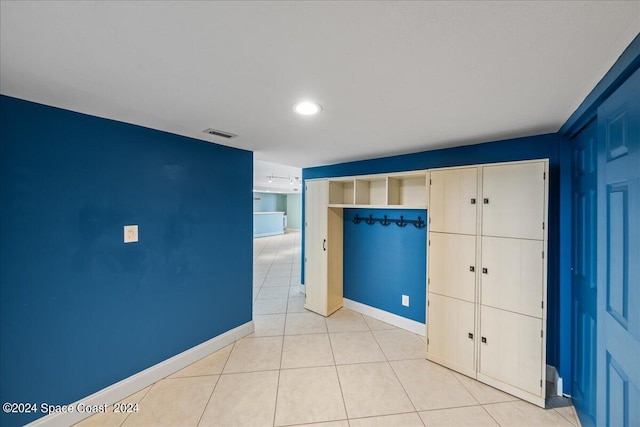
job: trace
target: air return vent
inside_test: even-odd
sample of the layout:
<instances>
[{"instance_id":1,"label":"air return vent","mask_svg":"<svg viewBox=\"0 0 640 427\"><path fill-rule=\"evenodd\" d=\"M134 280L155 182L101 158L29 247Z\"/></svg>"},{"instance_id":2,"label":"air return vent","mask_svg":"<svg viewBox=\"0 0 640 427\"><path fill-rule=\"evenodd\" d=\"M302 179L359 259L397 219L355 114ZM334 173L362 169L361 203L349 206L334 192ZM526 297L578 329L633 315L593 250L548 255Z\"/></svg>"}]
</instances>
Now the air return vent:
<instances>
[{"instance_id":1,"label":"air return vent","mask_svg":"<svg viewBox=\"0 0 640 427\"><path fill-rule=\"evenodd\" d=\"M212 135L220 137L227 139L231 139L237 137L238 135L231 133L218 130L211 128L206 129L202 132Z\"/></svg>"}]
</instances>

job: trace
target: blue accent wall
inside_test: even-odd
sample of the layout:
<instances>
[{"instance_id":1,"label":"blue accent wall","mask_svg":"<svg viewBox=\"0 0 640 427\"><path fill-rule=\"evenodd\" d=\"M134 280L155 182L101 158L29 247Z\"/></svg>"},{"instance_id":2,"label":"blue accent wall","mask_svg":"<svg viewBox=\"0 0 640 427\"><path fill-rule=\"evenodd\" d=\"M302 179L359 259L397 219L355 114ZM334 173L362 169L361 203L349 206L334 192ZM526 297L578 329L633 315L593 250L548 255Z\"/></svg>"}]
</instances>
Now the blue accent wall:
<instances>
[{"instance_id":1,"label":"blue accent wall","mask_svg":"<svg viewBox=\"0 0 640 427\"><path fill-rule=\"evenodd\" d=\"M344 209L344 269L343 273L344 297L421 323L425 323L426 287L426 255L427 227L417 228L410 224L404 227L400 227L394 224L384 226L379 223L368 224L363 221L357 224L352 221L356 214L367 219L371 214L375 218L382 218L386 215L391 219L399 219L401 215L407 220L417 220L420 216L424 222L427 218L425 210L372 209ZM410 300L409 307L402 306L402 295L408 295Z\"/></svg>"},{"instance_id":2,"label":"blue accent wall","mask_svg":"<svg viewBox=\"0 0 640 427\"><path fill-rule=\"evenodd\" d=\"M568 175L561 175L560 138L557 134L540 135L430 151L352 162L308 168L303 169L303 179L322 178L371 174L499 162L548 158L550 171L549 202L548 286L547 363L559 367L560 375L564 378L571 378L570 365L559 362L569 360L571 352L571 341L566 339L571 327L570 321L571 305L570 299L561 299L560 295L570 294L571 284L560 280L560 271L570 269L570 260L566 257L561 258L564 265L560 266L560 228L570 227L570 217L564 216L560 225L560 179L566 180ZM304 265L302 265L302 281L304 284ZM567 158L561 166L568 167ZM566 232L561 238L567 239ZM305 208L303 204L303 218Z\"/></svg>"},{"instance_id":3,"label":"blue accent wall","mask_svg":"<svg viewBox=\"0 0 640 427\"><path fill-rule=\"evenodd\" d=\"M86 396L238 326L252 320L252 153L146 128L0 96L0 358L0 401L66 404ZM27 424L42 414L12 415L1 414L1 425ZM123 244L123 225L139 224L139 243Z\"/></svg>"}]
</instances>

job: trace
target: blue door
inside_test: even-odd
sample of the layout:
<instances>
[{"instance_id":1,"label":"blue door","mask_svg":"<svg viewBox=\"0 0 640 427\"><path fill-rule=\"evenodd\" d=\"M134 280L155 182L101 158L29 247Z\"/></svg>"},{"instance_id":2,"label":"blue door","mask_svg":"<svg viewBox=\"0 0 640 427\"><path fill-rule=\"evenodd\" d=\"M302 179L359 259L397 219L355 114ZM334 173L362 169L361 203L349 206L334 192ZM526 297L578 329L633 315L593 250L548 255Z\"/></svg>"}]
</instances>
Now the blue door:
<instances>
[{"instance_id":1,"label":"blue door","mask_svg":"<svg viewBox=\"0 0 640 427\"><path fill-rule=\"evenodd\" d=\"M597 159L597 122L594 120L572 139L572 240L573 244L572 261L572 313L573 383L572 392L574 405L584 427L595 425L596 395L596 312L597 300L596 263Z\"/></svg>"},{"instance_id":2,"label":"blue door","mask_svg":"<svg viewBox=\"0 0 640 427\"><path fill-rule=\"evenodd\" d=\"M596 347L597 395L596 422L600 426L640 426L640 177L640 70L636 70L598 109L598 135L597 268L597 343Z\"/></svg>"}]
</instances>

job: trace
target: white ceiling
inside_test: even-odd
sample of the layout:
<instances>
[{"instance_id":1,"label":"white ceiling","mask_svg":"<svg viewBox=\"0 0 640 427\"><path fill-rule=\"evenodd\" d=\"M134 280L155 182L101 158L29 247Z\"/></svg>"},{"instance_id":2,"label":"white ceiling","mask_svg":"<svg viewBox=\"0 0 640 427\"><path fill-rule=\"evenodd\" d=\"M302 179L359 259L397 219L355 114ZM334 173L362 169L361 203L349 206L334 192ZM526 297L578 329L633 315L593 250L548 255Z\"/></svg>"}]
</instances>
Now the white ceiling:
<instances>
[{"instance_id":1,"label":"white ceiling","mask_svg":"<svg viewBox=\"0 0 640 427\"><path fill-rule=\"evenodd\" d=\"M253 179L255 191L261 191L283 193L301 193L301 184L302 172L300 168L291 166L257 160L254 160L254 175ZM271 182L268 181L271 176Z\"/></svg>"},{"instance_id":2,"label":"white ceiling","mask_svg":"<svg viewBox=\"0 0 640 427\"><path fill-rule=\"evenodd\" d=\"M304 167L557 131L640 31L640 2L547 2L175 2L163 1L53 2L1 1L0 6L0 90L3 94L254 151L257 160ZM316 117L297 117L290 108L303 97L318 101L325 109ZM240 135L229 142L201 133L210 127Z\"/></svg>"}]
</instances>

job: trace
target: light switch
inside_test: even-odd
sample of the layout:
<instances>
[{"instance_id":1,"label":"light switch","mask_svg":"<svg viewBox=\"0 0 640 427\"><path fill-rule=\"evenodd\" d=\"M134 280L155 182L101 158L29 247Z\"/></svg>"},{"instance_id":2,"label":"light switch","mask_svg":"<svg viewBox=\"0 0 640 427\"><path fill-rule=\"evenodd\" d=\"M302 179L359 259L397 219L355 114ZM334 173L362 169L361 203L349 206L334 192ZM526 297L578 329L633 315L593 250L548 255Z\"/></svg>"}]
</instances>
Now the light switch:
<instances>
[{"instance_id":1,"label":"light switch","mask_svg":"<svg viewBox=\"0 0 640 427\"><path fill-rule=\"evenodd\" d=\"M124 243L138 242L138 225L125 225L124 228Z\"/></svg>"},{"instance_id":2,"label":"light switch","mask_svg":"<svg viewBox=\"0 0 640 427\"><path fill-rule=\"evenodd\" d=\"M409 296L407 295L402 295L402 305L408 307L409 307Z\"/></svg>"}]
</instances>

